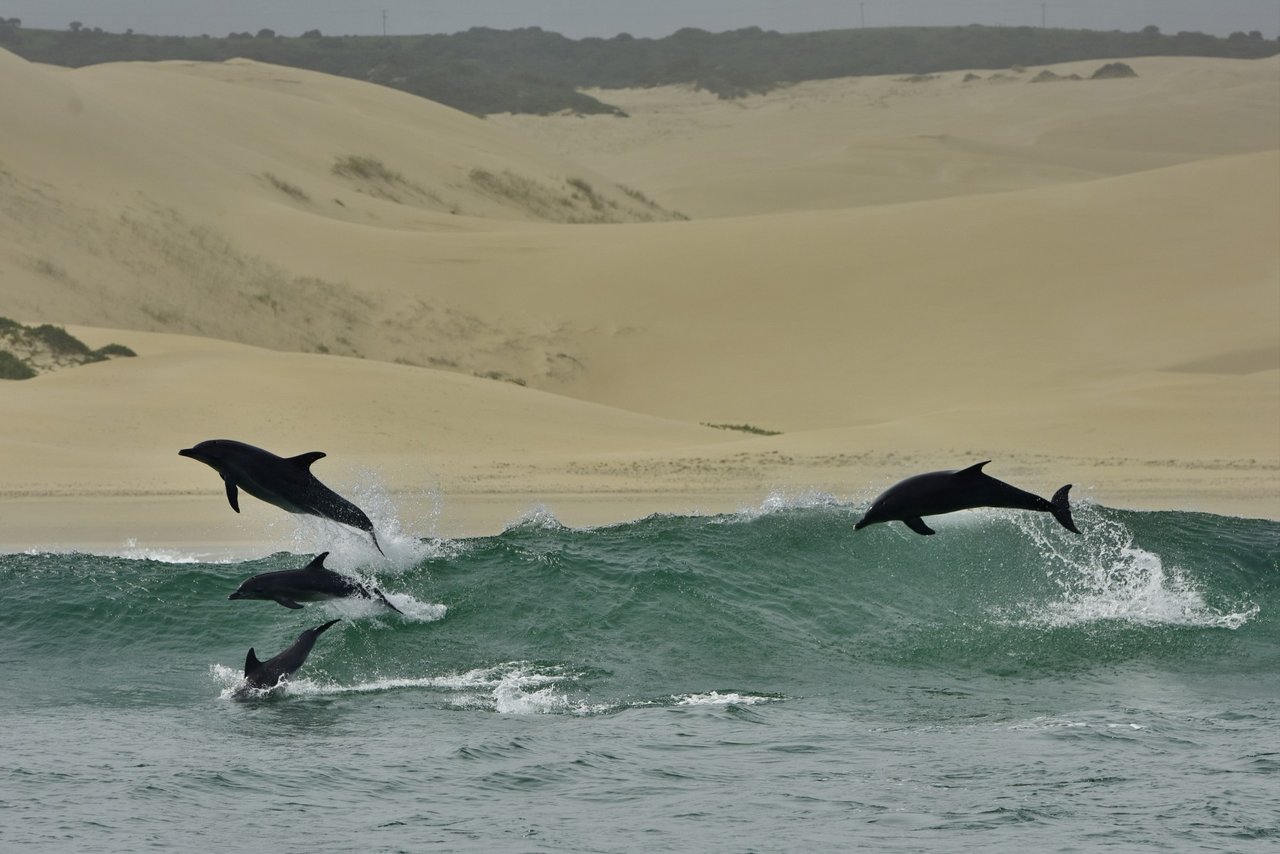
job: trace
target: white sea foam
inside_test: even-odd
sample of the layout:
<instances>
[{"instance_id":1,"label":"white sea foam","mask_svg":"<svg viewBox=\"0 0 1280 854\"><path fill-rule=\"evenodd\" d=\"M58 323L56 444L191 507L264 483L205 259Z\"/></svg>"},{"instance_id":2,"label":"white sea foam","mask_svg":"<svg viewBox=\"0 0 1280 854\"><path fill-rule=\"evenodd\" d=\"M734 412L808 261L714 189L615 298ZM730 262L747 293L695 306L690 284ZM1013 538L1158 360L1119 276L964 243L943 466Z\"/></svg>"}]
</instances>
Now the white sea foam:
<instances>
[{"instance_id":1,"label":"white sea foam","mask_svg":"<svg viewBox=\"0 0 1280 854\"><path fill-rule=\"evenodd\" d=\"M1062 593L1058 600L1037 606L1031 616L1020 621L1025 624L1064 627L1100 621L1123 621L1138 625L1164 625L1238 629L1260 612L1256 603L1223 610L1211 606L1189 573L1180 567L1167 565L1162 556L1136 545L1131 531L1119 521L1106 518L1086 505L1077 505L1077 517L1089 517L1081 526L1084 536L1070 539L1049 535L1047 526L1015 516L1022 531L1033 539L1051 571L1051 577Z\"/></svg>"},{"instance_id":2,"label":"white sea foam","mask_svg":"<svg viewBox=\"0 0 1280 854\"><path fill-rule=\"evenodd\" d=\"M421 602L408 594L384 591L387 600L400 610L400 615L390 610L377 599L367 599L356 597L332 599L317 603L328 615L348 620L365 620L371 618L383 618L420 623L433 622L443 619L447 613L447 606L437 603ZM376 586L376 582L368 578L359 578L367 586ZM383 625L391 625L384 621Z\"/></svg>"},{"instance_id":3,"label":"white sea foam","mask_svg":"<svg viewBox=\"0 0 1280 854\"><path fill-rule=\"evenodd\" d=\"M750 521L774 514L797 510L825 508L838 508L844 506L834 495L817 489L805 488L796 490L782 489L772 491L756 505L743 505L734 513L717 521L726 522L735 522Z\"/></svg>"},{"instance_id":4,"label":"white sea foam","mask_svg":"<svg viewBox=\"0 0 1280 854\"><path fill-rule=\"evenodd\" d=\"M237 562L244 559L244 555L234 555L226 553L198 552L179 549L140 545L135 538L128 538L121 548L108 552L105 556L116 557L132 560L141 560L173 564L193 564L197 563L214 564L224 564Z\"/></svg>"},{"instance_id":5,"label":"white sea foam","mask_svg":"<svg viewBox=\"0 0 1280 854\"><path fill-rule=\"evenodd\" d=\"M1007 729L1014 730L1044 730L1069 729L1121 730L1140 731L1148 729L1147 725L1130 722L1099 722L1079 721L1053 716L1035 718L1010 725Z\"/></svg>"},{"instance_id":6,"label":"white sea foam","mask_svg":"<svg viewBox=\"0 0 1280 854\"><path fill-rule=\"evenodd\" d=\"M288 696L332 696L418 689L446 693L445 703L455 708L492 711L502 714L522 715L555 713L578 715L602 714L617 707L612 704L591 704L570 697L563 689L564 684L576 681L578 676L557 667L539 666L524 662L510 662L505 664L455 673L421 677L381 677L350 685L327 682L304 676L284 682L274 690ZM234 697L242 690L243 680L239 672L223 665L212 665L210 672L215 681L223 686L222 698Z\"/></svg>"},{"instance_id":7,"label":"white sea foam","mask_svg":"<svg viewBox=\"0 0 1280 854\"><path fill-rule=\"evenodd\" d=\"M721 693L716 690L699 694L673 695L672 699L677 706L748 706L779 701L779 697L731 692Z\"/></svg>"},{"instance_id":8,"label":"white sea foam","mask_svg":"<svg viewBox=\"0 0 1280 854\"><path fill-rule=\"evenodd\" d=\"M567 528L547 505L537 504L530 508L510 522L504 527L508 530L519 528L529 528L547 530L566 530Z\"/></svg>"}]
</instances>

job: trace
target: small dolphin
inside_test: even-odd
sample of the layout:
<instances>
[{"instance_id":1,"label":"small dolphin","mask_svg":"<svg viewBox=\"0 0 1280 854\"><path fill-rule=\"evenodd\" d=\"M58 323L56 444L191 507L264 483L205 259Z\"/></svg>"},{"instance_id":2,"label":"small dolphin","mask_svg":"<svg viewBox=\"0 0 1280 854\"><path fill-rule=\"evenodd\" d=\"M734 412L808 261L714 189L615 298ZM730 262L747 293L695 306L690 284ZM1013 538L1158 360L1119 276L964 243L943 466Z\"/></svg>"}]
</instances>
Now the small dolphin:
<instances>
[{"instance_id":1,"label":"small dolphin","mask_svg":"<svg viewBox=\"0 0 1280 854\"><path fill-rule=\"evenodd\" d=\"M929 535L936 533L925 524L921 517L938 515L979 507L994 507L1049 512L1066 530L1080 534L1072 519L1067 495L1071 485L1062 486L1050 501L993 478L981 471L991 461L985 461L961 470L947 470L916 475L894 485L877 497L862 519L855 524L855 530L877 523L900 520L918 534Z\"/></svg>"},{"instance_id":2,"label":"small dolphin","mask_svg":"<svg viewBox=\"0 0 1280 854\"><path fill-rule=\"evenodd\" d=\"M303 608L299 601L312 602L330 599L358 597L368 599L378 599L382 604L398 613L402 613L378 588L368 589L363 585L325 567L324 562L329 553L324 551L303 568L258 574L244 581L228 598L232 600L247 599L272 600L285 607L293 609Z\"/></svg>"},{"instance_id":3,"label":"small dolphin","mask_svg":"<svg viewBox=\"0 0 1280 854\"><path fill-rule=\"evenodd\" d=\"M254 648L249 649L246 659L244 677L246 681L245 688L270 689L294 674L303 664L314 646L319 635L340 620L336 619L310 629L303 631L292 645L266 662L261 662L257 659Z\"/></svg>"},{"instance_id":4,"label":"small dolphin","mask_svg":"<svg viewBox=\"0 0 1280 854\"><path fill-rule=\"evenodd\" d=\"M202 462L216 470L225 482L227 498L233 510L239 513L238 488L242 488L252 496L292 513L315 515L368 532L380 554L384 554L376 538L372 523L363 511L321 483L310 471L311 464L325 456L323 452L313 451L289 458L282 458L262 449L237 441L220 439L203 441L191 448L179 450L179 454Z\"/></svg>"}]
</instances>

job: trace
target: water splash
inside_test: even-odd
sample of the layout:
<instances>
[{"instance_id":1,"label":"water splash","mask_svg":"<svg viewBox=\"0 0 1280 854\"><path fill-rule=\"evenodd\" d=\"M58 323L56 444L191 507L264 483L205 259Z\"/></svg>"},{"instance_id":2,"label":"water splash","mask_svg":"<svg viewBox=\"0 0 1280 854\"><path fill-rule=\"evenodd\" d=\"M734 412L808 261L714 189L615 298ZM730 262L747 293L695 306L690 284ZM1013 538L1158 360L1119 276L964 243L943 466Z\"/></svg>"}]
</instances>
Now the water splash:
<instances>
[{"instance_id":1,"label":"water splash","mask_svg":"<svg viewBox=\"0 0 1280 854\"><path fill-rule=\"evenodd\" d=\"M260 697L270 694L295 697L352 695L418 689L445 693L444 705L454 708L490 711L506 715L556 714L585 715L603 714L618 709L618 704L595 704L575 699L567 693L564 686L577 682L581 675L558 666L537 665L528 662L515 661L493 666L455 673L421 677L385 677L349 685L327 682L311 677L301 677L286 681L267 691L243 691L243 678L237 670L218 664L210 666L210 676L222 686L221 698Z\"/></svg>"},{"instance_id":2,"label":"water splash","mask_svg":"<svg viewBox=\"0 0 1280 854\"><path fill-rule=\"evenodd\" d=\"M676 706L692 707L697 706L749 706L780 701L782 697L775 695L753 694L746 694L732 691L723 693L716 691L705 692L707 693L679 695L673 695L672 700Z\"/></svg>"},{"instance_id":3,"label":"water splash","mask_svg":"<svg viewBox=\"0 0 1280 854\"><path fill-rule=\"evenodd\" d=\"M1057 628L1102 621L1121 621L1144 626L1168 625L1207 628L1239 629L1260 612L1255 603L1224 611L1209 604L1200 586L1186 569L1168 564L1159 554L1136 545L1132 530L1116 519L1107 517L1090 504L1076 505L1083 537L1065 539L1040 519L1013 516L1020 529L1034 544L1046 564L1048 576L1060 592L1060 599L1037 606L1024 623Z\"/></svg>"},{"instance_id":4,"label":"water splash","mask_svg":"<svg viewBox=\"0 0 1280 854\"><path fill-rule=\"evenodd\" d=\"M531 530L558 531L566 531L570 529L561 522L552 510L546 504L537 504L532 507L510 522L505 526L504 533L523 529Z\"/></svg>"},{"instance_id":5,"label":"water splash","mask_svg":"<svg viewBox=\"0 0 1280 854\"><path fill-rule=\"evenodd\" d=\"M801 489L797 490L773 490L758 505L740 507L731 518L735 521L750 521L774 514L797 510L823 509L836 508L843 506L834 495L817 489Z\"/></svg>"}]
</instances>

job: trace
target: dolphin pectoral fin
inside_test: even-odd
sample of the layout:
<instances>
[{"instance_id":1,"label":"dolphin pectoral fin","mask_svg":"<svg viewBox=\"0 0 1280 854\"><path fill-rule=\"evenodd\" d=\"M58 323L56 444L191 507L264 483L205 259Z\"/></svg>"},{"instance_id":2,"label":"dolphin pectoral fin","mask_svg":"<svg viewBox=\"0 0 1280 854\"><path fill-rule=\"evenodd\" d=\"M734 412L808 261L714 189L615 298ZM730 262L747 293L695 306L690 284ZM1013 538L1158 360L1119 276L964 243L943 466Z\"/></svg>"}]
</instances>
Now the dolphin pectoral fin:
<instances>
[{"instance_id":1,"label":"dolphin pectoral fin","mask_svg":"<svg viewBox=\"0 0 1280 854\"><path fill-rule=\"evenodd\" d=\"M916 533L923 535L934 535L936 532L928 527L920 517L911 517L900 520Z\"/></svg>"},{"instance_id":2,"label":"dolphin pectoral fin","mask_svg":"<svg viewBox=\"0 0 1280 854\"><path fill-rule=\"evenodd\" d=\"M288 458L288 462L292 463L305 470L309 470L310 466L318 460L326 456L325 452L314 451L298 455L294 457Z\"/></svg>"},{"instance_id":3,"label":"dolphin pectoral fin","mask_svg":"<svg viewBox=\"0 0 1280 854\"><path fill-rule=\"evenodd\" d=\"M238 492L236 483L231 479L224 477L227 497L231 507L235 512L239 513L240 509L238 505Z\"/></svg>"},{"instance_id":4,"label":"dolphin pectoral fin","mask_svg":"<svg viewBox=\"0 0 1280 854\"><path fill-rule=\"evenodd\" d=\"M282 596L278 596L274 598L277 603L287 608L294 609L301 609L305 606L292 599Z\"/></svg>"}]
</instances>

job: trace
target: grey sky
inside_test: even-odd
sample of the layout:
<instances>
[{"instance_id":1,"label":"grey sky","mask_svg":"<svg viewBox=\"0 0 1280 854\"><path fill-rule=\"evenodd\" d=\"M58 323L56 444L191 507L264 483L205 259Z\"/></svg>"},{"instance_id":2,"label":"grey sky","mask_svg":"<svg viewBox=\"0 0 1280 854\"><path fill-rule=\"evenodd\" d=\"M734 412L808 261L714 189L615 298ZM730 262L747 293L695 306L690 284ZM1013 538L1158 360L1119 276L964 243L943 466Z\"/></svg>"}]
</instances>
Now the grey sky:
<instances>
[{"instance_id":1,"label":"grey sky","mask_svg":"<svg viewBox=\"0 0 1280 854\"><path fill-rule=\"evenodd\" d=\"M1270 39L1280 34L1280 0L969 0L0 0L0 18L19 17L25 26L64 29L72 20L118 33L130 28L141 33L224 36L228 33L270 28L285 36L316 28L329 35L382 33L384 9L389 34L453 32L479 26L507 29L534 25L572 37L611 36L624 31L636 36L664 36L684 26L720 31L752 26L788 32L861 26L864 19L867 26L935 25L1040 25L1043 17L1050 27L1135 30L1152 23L1168 34L1188 30L1224 35L1231 32L1259 30Z\"/></svg>"}]
</instances>

